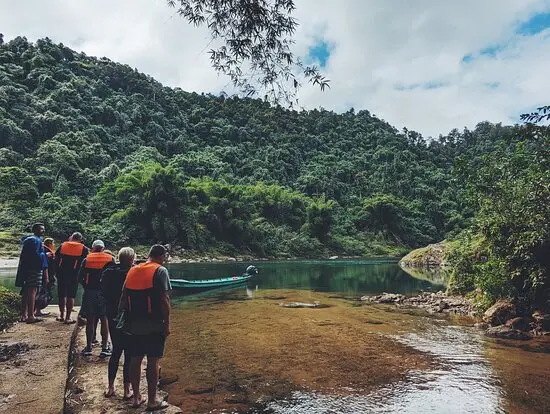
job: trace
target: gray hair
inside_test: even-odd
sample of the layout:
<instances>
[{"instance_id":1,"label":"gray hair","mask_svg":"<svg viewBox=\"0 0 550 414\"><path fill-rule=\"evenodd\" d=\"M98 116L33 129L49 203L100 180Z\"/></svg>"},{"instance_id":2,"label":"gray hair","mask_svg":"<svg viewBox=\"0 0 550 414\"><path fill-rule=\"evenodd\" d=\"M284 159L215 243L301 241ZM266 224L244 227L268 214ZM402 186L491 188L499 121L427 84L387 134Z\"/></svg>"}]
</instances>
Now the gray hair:
<instances>
[{"instance_id":1,"label":"gray hair","mask_svg":"<svg viewBox=\"0 0 550 414\"><path fill-rule=\"evenodd\" d=\"M74 232L70 238L71 241L82 241L83 239L83 235L79 232Z\"/></svg>"},{"instance_id":2,"label":"gray hair","mask_svg":"<svg viewBox=\"0 0 550 414\"><path fill-rule=\"evenodd\" d=\"M120 264L131 265L133 264L135 256L135 254L134 250L130 247L124 247L119 250L118 255L118 260Z\"/></svg>"}]
</instances>

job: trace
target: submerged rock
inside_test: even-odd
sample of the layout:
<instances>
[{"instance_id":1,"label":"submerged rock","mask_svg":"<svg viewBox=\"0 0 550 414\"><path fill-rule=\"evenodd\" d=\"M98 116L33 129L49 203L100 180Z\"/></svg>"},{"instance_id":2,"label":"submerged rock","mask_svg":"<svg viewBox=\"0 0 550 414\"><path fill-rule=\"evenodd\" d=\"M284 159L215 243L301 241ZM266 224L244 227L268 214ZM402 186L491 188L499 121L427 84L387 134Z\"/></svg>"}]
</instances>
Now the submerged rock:
<instances>
[{"instance_id":1,"label":"submerged rock","mask_svg":"<svg viewBox=\"0 0 550 414\"><path fill-rule=\"evenodd\" d=\"M330 306L328 305L319 303L317 300L316 302L312 303L293 302L285 303L280 303L281 308L282 307L289 308L326 308Z\"/></svg>"},{"instance_id":2,"label":"submerged rock","mask_svg":"<svg viewBox=\"0 0 550 414\"><path fill-rule=\"evenodd\" d=\"M501 326L491 327L486 330L486 335L490 337L506 339L524 340L528 340L532 338L532 336L528 334L517 329L512 328L504 325L499 325Z\"/></svg>"},{"instance_id":3,"label":"submerged rock","mask_svg":"<svg viewBox=\"0 0 550 414\"><path fill-rule=\"evenodd\" d=\"M496 326L504 324L507 321L516 317L517 315L517 310L515 305L511 302L507 300L499 300L484 313L484 321L492 326Z\"/></svg>"}]
</instances>

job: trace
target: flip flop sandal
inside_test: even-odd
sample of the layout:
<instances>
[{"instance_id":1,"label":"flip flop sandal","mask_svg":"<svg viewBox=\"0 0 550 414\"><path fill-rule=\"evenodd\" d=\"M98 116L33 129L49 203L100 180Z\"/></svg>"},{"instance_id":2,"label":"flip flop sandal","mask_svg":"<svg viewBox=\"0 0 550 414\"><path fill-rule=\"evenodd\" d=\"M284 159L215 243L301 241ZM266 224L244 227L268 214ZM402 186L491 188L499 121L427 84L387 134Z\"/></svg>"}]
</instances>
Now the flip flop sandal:
<instances>
[{"instance_id":1,"label":"flip flop sandal","mask_svg":"<svg viewBox=\"0 0 550 414\"><path fill-rule=\"evenodd\" d=\"M56 317L56 318L55 320L59 322L64 322L65 320L64 318L60 317Z\"/></svg>"},{"instance_id":2,"label":"flip flop sandal","mask_svg":"<svg viewBox=\"0 0 550 414\"><path fill-rule=\"evenodd\" d=\"M116 396L116 392L115 391L109 392L110 391L105 391L104 393L104 397L106 398L110 398L114 396Z\"/></svg>"},{"instance_id":3,"label":"flip flop sandal","mask_svg":"<svg viewBox=\"0 0 550 414\"><path fill-rule=\"evenodd\" d=\"M134 403L130 406L133 408L138 408L143 405L146 401L146 399L142 397L142 398L139 403Z\"/></svg>"},{"instance_id":4,"label":"flip flop sandal","mask_svg":"<svg viewBox=\"0 0 550 414\"><path fill-rule=\"evenodd\" d=\"M124 396L123 398L123 401L130 401L133 397L133 393L128 396Z\"/></svg>"},{"instance_id":5,"label":"flip flop sandal","mask_svg":"<svg viewBox=\"0 0 550 414\"><path fill-rule=\"evenodd\" d=\"M65 320L64 323L68 325L76 323L76 321L71 319L69 320Z\"/></svg>"},{"instance_id":6,"label":"flip flop sandal","mask_svg":"<svg viewBox=\"0 0 550 414\"><path fill-rule=\"evenodd\" d=\"M32 324L40 322L44 322L44 319L39 318L35 318L33 319L27 319L25 322L28 324Z\"/></svg>"},{"instance_id":7,"label":"flip flop sandal","mask_svg":"<svg viewBox=\"0 0 550 414\"><path fill-rule=\"evenodd\" d=\"M160 403L156 405L151 407L149 406L147 406L146 411L157 411L165 409L169 407L169 404L165 401L161 401Z\"/></svg>"}]
</instances>

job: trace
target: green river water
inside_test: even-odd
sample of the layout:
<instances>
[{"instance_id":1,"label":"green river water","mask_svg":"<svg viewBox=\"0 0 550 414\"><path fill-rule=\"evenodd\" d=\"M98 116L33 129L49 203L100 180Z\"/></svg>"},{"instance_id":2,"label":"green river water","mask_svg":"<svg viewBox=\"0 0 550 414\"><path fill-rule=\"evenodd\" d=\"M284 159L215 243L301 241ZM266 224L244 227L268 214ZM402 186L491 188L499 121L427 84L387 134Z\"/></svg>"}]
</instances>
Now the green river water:
<instances>
[{"instance_id":1,"label":"green river water","mask_svg":"<svg viewBox=\"0 0 550 414\"><path fill-rule=\"evenodd\" d=\"M172 329L163 366L166 371L179 377L179 381L168 386L171 401L182 406L185 412L348 413L459 413L550 412L550 341L539 338L527 342L499 341L486 338L481 331L467 324L418 312L404 314L390 307L365 306L357 299L364 295L385 292L412 294L421 291L445 290L446 278L441 274L407 274L392 260L355 260L258 262L259 276L249 285L188 295L174 290L172 294ZM345 314L357 319L365 315L378 321L365 331L365 335L376 336L430 359L435 365L429 369L409 368L403 362L403 373L397 381L385 379L368 387L351 387L348 383L367 373L349 366L338 373L338 366L313 381L297 383L300 373L318 370L315 355L301 366L296 356L303 352L319 353L319 361L328 360L323 344L323 335L306 329L312 322L326 330L327 338L338 330L336 337L342 337L342 349L333 346L331 352L346 358L345 349L350 327L341 317ZM168 266L172 278L205 279L241 274L249 263L232 262L227 263L172 264ZM287 309L281 314L279 303L294 298L331 304L329 309ZM285 382L284 393L273 392L268 383L267 374L277 364L281 365L278 372ZM0 284L14 289L14 269L1 269ZM237 340L245 356L231 354L231 347ZM190 389L189 381L204 383L199 391ZM292 364L285 369L284 355L293 355ZM283 334L290 328L298 328L291 338ZM306 337L300 337L300 326L303 322ZM353 346L361 346L361 337L354 339ZM227 370L233 370L229 380ZM286 375L286 369L295 376ZM263 360L256 360L261 353Z\"/></svg>"}]
</instances>

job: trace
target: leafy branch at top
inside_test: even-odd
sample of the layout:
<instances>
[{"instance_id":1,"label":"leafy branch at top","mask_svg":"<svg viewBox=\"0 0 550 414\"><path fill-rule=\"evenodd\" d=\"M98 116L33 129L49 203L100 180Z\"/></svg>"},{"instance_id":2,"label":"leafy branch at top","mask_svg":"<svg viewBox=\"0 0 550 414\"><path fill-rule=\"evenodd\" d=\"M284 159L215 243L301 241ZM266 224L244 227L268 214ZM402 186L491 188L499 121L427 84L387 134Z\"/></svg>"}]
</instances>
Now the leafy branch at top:
<instances>
[{"instance_id":1,"label":"leafy branch at top","mask_svg":"<svg viewBox=\"0 0 550 414\"><path fill-rule=\"evenodd\" d=\"M525 122L532 123L539 123L545 121L550 121L550 106L544 106L537 108L537 110L531 113L523 114L521 115L520 119Z\"/></svg>"},{"instance_id":2,"label":"leafy branch at top","mask_svg":"<svg viewBox=\"0 0 550 414\"><path fill-rule=\"evenodd\" d=\"M297 103L296 94L304 80L317 86L324 91L329 85L330 81L323 76L317 67L306 65L291 52L291 45L295 42L291 39L299 23L291 15L295 8L294 0L167 0L169 6L177 8L178 14L196 26L206 26L210 32L213 40L222 40L222 45L209 51L212 66L218 72L228 76L232 84L245 96L257 96L261 91L265 92L265 99L275 103L285 103L292 106Z\"/></svg>"}]
</instances>

